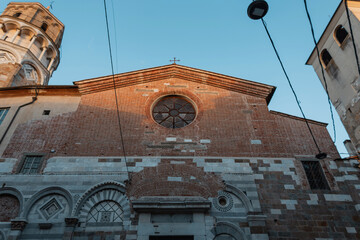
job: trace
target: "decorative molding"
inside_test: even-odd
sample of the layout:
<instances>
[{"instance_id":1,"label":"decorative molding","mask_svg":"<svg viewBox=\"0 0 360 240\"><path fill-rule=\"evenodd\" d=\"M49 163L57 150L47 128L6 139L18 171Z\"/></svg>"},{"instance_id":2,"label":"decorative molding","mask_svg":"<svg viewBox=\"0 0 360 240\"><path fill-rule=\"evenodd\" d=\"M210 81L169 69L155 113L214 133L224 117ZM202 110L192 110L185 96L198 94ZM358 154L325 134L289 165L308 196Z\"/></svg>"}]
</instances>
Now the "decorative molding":
<instances>
[{"instance_id":1,"label":"decorative molding","mask_svg":"<svg viewBox=\"0 0 360 240\"><path fill-rule=\"evenodd\" d=\"M192 212L204 212L208 211L211 207L211 202L201 197L143 197L138 200L132 201L132 208L138 212L178 212L176 211L185 212L187 211Z\"/></svg>"},{"instance_id":2,"label":"decorative molding","mask_svg":"<svg viewBox=\"0 0 360 240\"><path fill-rule=\"evenodd\" d=\"M229 184L226 184L226 186L225 191L229 192L233 194L240 199L243 203L248 213L249 212L254 212L253 206L252 205L248 197L240 190L234 186Z\"/></svg>"},{"instance_id":3,"label":"decorative molding","mask_svg":"<svg viewBox=\"0 0 360 240\"><path fill-rule=\"evenodd\" d=\"M12 220L11 223L11 230L18 230L23 231L27 224L27 221L26 220L22 220L18 219L20 220Z\"/></svg>"},{"instance_id":4,"label":"decorative molding","mask_svg":"<svg viewBox=\"0 0 360 240\"><path fill-rule=\"evenodd\" d=\"M231 210L233 206L233 200L232 196L228 192L220 191L218 193L218 197L214 198L213 199L213 204L216 209L223 212L227 212ZM225 201L223 205L221 202L221 200Z\"/></svg>"},{"instance_id":5,"label":"decorative molding","mask_svg":"<svg viewBox=\"0 0 360 240\"><path fill-rule=\"evenodd\" d=\"M90 197L103 190L110 190L112 189L119 192L124 195L126 191L126 188L124 184L117 182L110 181L108 182L104 182L96 185L91 188L83 194L77 202L75 207L73 211L73 216L77 216L81 210L83 205L85 204ZM112 199L108 199L106 200L110 200Z\"/></svg>"},{"instance_id":6,"label":"decorative molding","mask_svg":"<svg viewBox=\"0 0 360 240\"><path fill-rule=\"evenodd\" d=\"M229 222L218 222L214 228L211 231L215 237L214 239L216 239L216 235L217 236L224 234L229 235L235 239L241 239L250 240L250 237L245 234L243 230L234 224Z\"/></svg>"},{"instance_id":7,"label":"decorative molding","mask_svg":"<svg viewBox=\"0 0 360 240\"><path fill-rule=\"evenodd\" d=\"M43 197L48 196L46 195L57 194L62 196L66 199L69 206L70 211L68 212L71 212L73 208L73 202L71 194L66 190L64 188L58 187L50 187L42 190L33 195L27 202L23 212L21 216L27 218L27 216L31 208L37 201Z\"/></svg>"},{"instance_id":8,"label":"decorative molding","mask_svg":"<svg viewBox=\"0 0 360 240\"><path fill-rule=\"evenodd\" d=\"M207 71L175 64L163 66L115 75L116 88L120 88L130 86L172 78L176 78L188 81L220 88L249 95L266 99L267 103L269 103L276 87L238 78ZM75 85L79 86L79 89L82 94L86 94L108 90L113 88L113 79L111 75L102 77L74 82Z\"/></svg>"}]
</instances>

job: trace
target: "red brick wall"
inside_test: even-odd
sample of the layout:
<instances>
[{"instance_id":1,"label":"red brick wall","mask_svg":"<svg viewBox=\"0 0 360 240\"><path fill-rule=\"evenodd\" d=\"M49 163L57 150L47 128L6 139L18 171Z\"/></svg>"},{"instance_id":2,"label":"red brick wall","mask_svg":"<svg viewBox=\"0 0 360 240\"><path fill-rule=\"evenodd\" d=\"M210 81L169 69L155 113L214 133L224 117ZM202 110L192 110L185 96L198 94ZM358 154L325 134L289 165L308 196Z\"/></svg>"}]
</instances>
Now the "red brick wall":
<instances>
[{"instance_id":1,"label":"red brick wall","mask_svg":"<svg viewBox=\"0 0 360 240\"><path fill-rule=\"evenodd\" d=\"M236 156L259 157L292 157L296 155L315 155L317 151L304 122L294 119L269 113L265 99L259 98L187 81L176 79L170 79L118 89L120 112L126 155L131 156ZM65 156L119 156L123 155L117 119L114 95L114 91L110 90L97 93L83 95L78 109L75 113L56 116L45 120L33 121L19 126L4 153L4 157L13 157L18 158L25 152L49 152L51 148L57 151L50 156L60 155ZM151 117L151 106L158 97L171 94L178 94L185 95L193 101L198 109L198 115L193 123L181 129L167 129L155 123ZM310 124L319 143L321 150L328 153L333 157L339 156L336 150L324 125ZM177 137L177 144L166 142L166 137ZM262 140L262 145L251 144L251 140ZM212 143L200 143L200 139L210 139ZM191 139L193 143L183 143L185 139ZM169 83L174 86L170 87L164 83ZM189 152L192 148L196 152Z\"/></svg>"},{"instance_id":2,"label":"red brick wall","mask_svg":"<svg viewBox=\"0 0 360 240\"><path fill-rule=\"evenodd\" d=\"M159 165L155 167L150 167L144 168L144 170L137 173L133 173L132 175L127 194L132 197L137 198L144 196L198 196L206 198L212 197L216 197L218 192L224 188L224 185L220 176L213 173L205 173L202 168L197 167L195 163L193 163L192 159L178 159L174 160L170 159L162 159ZM178 181L168 181L168 176L182 179ZM177 164L171 164L171 161L179 163Z\"/></svg>"}]
</instances>

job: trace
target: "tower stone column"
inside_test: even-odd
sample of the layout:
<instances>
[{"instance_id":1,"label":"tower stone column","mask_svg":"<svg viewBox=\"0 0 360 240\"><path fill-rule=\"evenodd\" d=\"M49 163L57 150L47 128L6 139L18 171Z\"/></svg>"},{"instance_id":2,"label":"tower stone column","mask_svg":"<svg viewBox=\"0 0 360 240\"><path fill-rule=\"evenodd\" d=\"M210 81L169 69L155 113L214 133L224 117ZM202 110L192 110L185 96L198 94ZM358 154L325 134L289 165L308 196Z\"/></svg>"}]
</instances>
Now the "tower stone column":
<instances>
[{"instance_id":1,"label":"tower stone column","mask_svg":"<svg viewBox=\"0 0 360 240\"><path fill-rule=\"evenodd\" d=\"M19 3L11 2L0 16L0 87L22 86L29 85L47 85L52 74L59 64L60 60L59 48L62 40L64 29L64 25L46 8L39 3L29 2L30 3L20 2Z\"/></svg>"}]
</instances>

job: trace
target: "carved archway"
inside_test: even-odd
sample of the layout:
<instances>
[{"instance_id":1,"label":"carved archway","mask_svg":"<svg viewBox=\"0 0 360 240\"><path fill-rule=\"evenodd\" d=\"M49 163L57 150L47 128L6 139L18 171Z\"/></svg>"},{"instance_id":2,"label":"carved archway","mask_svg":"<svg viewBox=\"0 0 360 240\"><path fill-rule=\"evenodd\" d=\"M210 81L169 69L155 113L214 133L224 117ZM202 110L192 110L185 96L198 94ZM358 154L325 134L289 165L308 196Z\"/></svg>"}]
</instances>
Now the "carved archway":
<instances>
[{"instance_id":1,"label":"carved archway","mask_svg":"<svg viewBox=\"0 0 360 240\"><path fill-rule=\"evenodd\" d=\"M124 218L128 219L130 216L130 208L129 201L125 194L125 187L123 184L115 182L104 182L93 187L86 192L78 201L76 207L73 212L73 216L78 216L80 222L84 223L85 222L99 223L114 222L118 223L123 222Z\"/></svg>"},{"instance_id":2,"label":"carved archway","mask_svg":"<svg viewBox=\"0 0 360 240\"><path fill-rule=\"evenodd\" d=\"M225 191L229 192L233 194L242 201L248 213L254 211L252 204L248 197L245 195L246 194L234 186L230 185L231 184L226 184L226 186Z\"/></svg>"},{"instance_id":3,"label":"carved archway","mask_svg":"<svg viewBox=\"0 0 360 240\"><path fill-rule=\"evenodd\" d=\"M214 240L233 240L231 239L240 240L247 240L249 239L243 231L242 229L235 225L229 222L218 222L214 228L210 231L212 232L214 236Z\"/></svg>"},{"instance_id":4,"label":"carved archway","mask_svg":"<svg viewBox=\"0 0 360 240\"><path fill-rule=\"evenodd\" d=\"M47 204L49 208L55 208L52 206L59 207L60 211L62 209L60 208L64 208L67 206L60 206L62 205L57 196L61 198L65 199L66 203L68 206L69 210L67 215L71 215L70 214L73 208L73 202L71 194L66 190L60 187L50 187L42 190L38 192L30 198L27 202L23 212L21 216L27 219L30 211L38 201L48 196L54 196L53 198L51 197L43 205L44 212L47 208ZM49 214L48 216L44 216L47 217L51 217Z\"/></svg>"}]
</instances>

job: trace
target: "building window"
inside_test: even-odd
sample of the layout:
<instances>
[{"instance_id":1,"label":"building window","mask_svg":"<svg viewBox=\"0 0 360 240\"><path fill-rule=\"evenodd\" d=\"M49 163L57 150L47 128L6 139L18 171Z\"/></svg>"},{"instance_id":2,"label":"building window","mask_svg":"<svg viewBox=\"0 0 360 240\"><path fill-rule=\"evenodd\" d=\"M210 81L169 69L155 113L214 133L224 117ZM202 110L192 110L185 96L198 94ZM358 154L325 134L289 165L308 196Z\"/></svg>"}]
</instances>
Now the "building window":
<instances>
[{"instance_id":1,"label":"building window","mask_svg":"<svg viewBox=\"0 0 360 240\"><path fill-rule=\"evenodd\" d=\"M0 108L0 125L1 125L7 114L10 108Z\"/></svg>"},{"instance_id":2,"label":"building window","mask_svg":"<svg viewBox=\"0 0 360 240\"><path fill-rule=\"evenodd\" d=\"M13 17L20 17L21 16L21 12L18 12L14 14Z\"/></svg>"},{"instance_id":3,"label":"building window","mask_svg":"<svg viewBox=\"0 0 360 240\"><path fill-rule=\"evenodd\" d=\"M334 34L336 41L340 44L338 45L342 45L348 37L349 35L346 29L341 25L339 25L335 30Z\"/></svg>"},{"instance_id":4,"label":"building window","mask_svg":"<svg viewBox=\"0 0 360 240\"><path fill-rule=\"evenodd\" d=\"M20 173L27 174L35 174L39 172L43 156L41 155L26 155L21 168Z\"/></svg>"},{"instance_id":5,"label":"building window","mask_svg":"<svg viewBox=\"0 0 360 240\"><path fill-rule=\"evenodd\" d=\"M326 50L328 49L324 49L321 53L321 60L324 68L327 68L329 66L332 59L332 57L328 51Z\"/></svg>"},{"instance_id":6,"label":"building window","mask_svg":"<svg viewBox=\"0 0 360 240\"><path fill-rule=\"evenodd\" d=\"M113 201L102 201L93 207L90 211L87 217L87 222L98 223L103 223L122 222L122 217L123 211L120 205L117 203Z\"/></svg>"},{"instance_id":7,"label":"building window","mask_svg":"<svg viewBox=\"0 0 360 240\"><path fill-rule=\"evenodd\" d=\"M44 110L42 115L50 115L50 110Z\"/></svg>"},{"instance_id":8,"label":"building window","mask_svg":"<svg viewBox=\"0 0 360 240\"><path fill-rule=\"evenodd\" d=\"M192 122L195 119L196 113L194 106L186 99L183 97L174 95L170 95L163 98L158 101L153 109L152 114L155 121L161 125L168 128L181 128L186 126Z\"/></svg>"},{"instance_id":9,"label":"building window","mask_svg":"<svg viewBox=\"0 0 360 240\"><path fill-rule=\"evenodd\" d=\"M45 31L47 30L48 26L46 23L43 23L41 27L42 30Z\"/></svg>"},{"instance_id":10,"label":"building window","mask_svg":"<svg viewBox=\"0 0 360 240\"><path fill-rule=\"evenodd\" d=\"M329 190L329 187L323 172L320 164L319 161L302 161L302 164L304 168L307 178L308 181L311 189L320 189Z\"/></svg>"}]
</instances>

